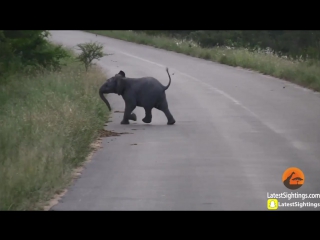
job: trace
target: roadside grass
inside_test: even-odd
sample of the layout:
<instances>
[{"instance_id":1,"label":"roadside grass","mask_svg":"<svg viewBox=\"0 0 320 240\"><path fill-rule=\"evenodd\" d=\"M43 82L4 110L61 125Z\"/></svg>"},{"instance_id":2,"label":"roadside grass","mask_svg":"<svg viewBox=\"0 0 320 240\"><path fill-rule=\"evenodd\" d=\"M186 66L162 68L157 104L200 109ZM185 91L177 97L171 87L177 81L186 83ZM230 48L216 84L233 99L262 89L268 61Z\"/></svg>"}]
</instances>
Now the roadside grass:
<instances>
[{"instance_id":1,"label":"roadside grass","mask_svg":"<svg viewBox=\"0 0 320 240\"><path fill-rule=\"evenodd\" d=\"M192 41L171 38L164 36L153 36L143 33L139 33L127 30L85 30L85 31L101 35L123 40L151 46L184 54L236 67L236 66L252 70L292 82L315 91L320 91L320 62L316 60L309 60L303 61L301 58L296 60L285 57L280 57L272 51L259 49L254 51L243 48L237 49L230 47L201 48L199 45Z\"/></svg>"},{"instance_id":2,"label":"roadside grass","mask_svg":"<svg viewBox=\"0 0 320 240\"><path fill-rule=\"evenodd\" d=\"M60 72L50 72L46 71L36 76L27 76L21 73L10 76L6 83L0 85L0 210L39 210L43 209L45 202L64 189L72 179L72 171L86 160L87 155L92 151L90 145L99 135L99 131L103 126L108 114L106 106L100 99L97 90L105 80L103 72L96 65L86 73L84 67L70 58Z\"/></svg>"}]
</instances>

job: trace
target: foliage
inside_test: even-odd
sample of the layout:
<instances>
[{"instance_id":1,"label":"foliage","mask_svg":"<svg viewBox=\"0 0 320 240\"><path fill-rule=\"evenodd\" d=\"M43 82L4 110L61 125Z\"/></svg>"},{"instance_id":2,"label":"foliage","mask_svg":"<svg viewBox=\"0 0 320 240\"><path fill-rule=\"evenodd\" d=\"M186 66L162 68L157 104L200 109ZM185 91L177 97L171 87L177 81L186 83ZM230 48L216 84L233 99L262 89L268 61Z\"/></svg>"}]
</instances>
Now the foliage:
<instances>
[{"instance_id":1,"label":"foliage","mask_svg":"<svg viewBox=\"0 0 320 240\"><path fill-rule=\"evenodd\" d=\"M0 30L0 210L28 210L43 209L43 203L50 199L69 184L72 177L73 169L83 163L91 149L90 144L96 139L105 119L105 109L96 93L96 89L101 85L105 78L104 74L96 67L86 73L81 65L75 62L71 51L53 44L48 40L49 32L45 30Z\"/></svg>"},{"instance_id":2,"label":"foliage","mask_svg":"<svg viewBox=\"0 0 320 240\"><path fill-rule=\"evenodd\" d=\"M99 130L103 128L106 117L105 105L101 104L101 100L97 94L97 90L105 80L106 77L99 68L92 68L86 73L82 65L69 59L59 72L45 71L34 76L27 76L21 72L11 75L7 84L0 87L0 210L41 210L45 203L57 193L67 187L71 180L73 169L81 165L92 150L90 145L99 135Z\"/></svg>"},{"instance_id":3,"label":"foliage","mask_svg":"<svg viewBox=\"0 0 320 240\"><path fill-rule=\"evenodd\" d=\"M61 69L61 60L70 56L61 46L52 45L48 40L49 32L46 30L0 30L0 77L5 78L9 76L10 74L18 71L37 72L44 69L55 71Z\"/></svg>"},{"instance_id":4,"label":"foliage","mask_svg":"<svg viewBox=\"0 0 320 240\"><path fill-rule=\"evenodd\" d=\"M85 67L86 71L88 71L88 69L91 65L92 67L92 61L95 60L99 60L103 57L112 54L107 54L103 53L103 45L99 43L94 42L88 42L90 43L77 44L78 50L82 51L81 52L77 57L77 59L83 63Z\"/></svg>"},{"instance_id":5,"label":"foliage","mask_svg":"<svg viewBox=\"0 0 320 240\"><path fill-rule=\"evenodd\" d=\"M279 55L283 55L290 56L294 58L298 58L301 57L305 59L310 58L320 59L320 30L231 30L156 30L139 30L139 32L144 32L149 35L155 36L158 35L160 36L165 35L170 37L174 37L191 40L191 39L198 43L202 47L207 48L219 46L224 46L241 48L241 47L253 50L260 48L264 49L269 48L275 51Z\"/></svg>"}]
</instances>

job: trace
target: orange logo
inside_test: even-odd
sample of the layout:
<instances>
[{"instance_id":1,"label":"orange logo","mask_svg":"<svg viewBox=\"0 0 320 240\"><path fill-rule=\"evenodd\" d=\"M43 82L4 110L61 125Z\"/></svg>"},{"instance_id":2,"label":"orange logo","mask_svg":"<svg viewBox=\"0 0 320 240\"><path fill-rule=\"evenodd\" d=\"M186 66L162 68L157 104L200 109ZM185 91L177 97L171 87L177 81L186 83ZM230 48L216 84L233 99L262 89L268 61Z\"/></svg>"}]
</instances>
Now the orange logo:
<instances>
[{"instance_id":1,"label":"orange logo","mask_svg":"<svg viewBox=\"0 0 320 240\"><path fill-rule=\"evenodd\" d=\"M283 174L282 176L282 180L284 184L287 188L291 190L295 190L299 188L303 185L305 180L304 173L299 168L293 167L289 167L291 168L286 169Z\"/></svg>"}]
</instances>

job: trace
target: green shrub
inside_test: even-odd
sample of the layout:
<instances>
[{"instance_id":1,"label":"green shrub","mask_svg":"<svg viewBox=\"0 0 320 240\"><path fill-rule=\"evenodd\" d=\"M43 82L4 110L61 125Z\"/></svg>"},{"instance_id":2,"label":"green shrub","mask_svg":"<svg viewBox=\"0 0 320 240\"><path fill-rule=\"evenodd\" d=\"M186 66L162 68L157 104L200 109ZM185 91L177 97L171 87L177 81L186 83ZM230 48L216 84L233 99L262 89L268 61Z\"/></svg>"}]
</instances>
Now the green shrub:
<instances>
[{"instance_id":1,"label":"green shrub","mask_svg":"<svg viewBox=\"0 0 320 240\"><path fill-rule=\"evenodd\" d=\"M94 60L99 60L103 57L112 54L104 54L103 51L103 45L99 43L94 42L90 42L88 43L78 44L77 46L78 48L81 52L77 57L78 60L84 64L86 71L87 71L89 67L91 67L93 63L91 62Z\"/></svg>"},{"instance_id":2,"label":"green shrub","mask_svg":"<svg viewBox=\"0 0 320 240\"><path fill-rule=\"evenodd\" d=\"M60 70L62 65L60 60L69 57L68 52L60 46L51 44L48 40L49 32L45 30L0 30L0 75L2 78L6 78L12 73L18 71L25 71L28 73L32 73L40 71L44 69L53 71Z\"/></svg>"}]
</instances>

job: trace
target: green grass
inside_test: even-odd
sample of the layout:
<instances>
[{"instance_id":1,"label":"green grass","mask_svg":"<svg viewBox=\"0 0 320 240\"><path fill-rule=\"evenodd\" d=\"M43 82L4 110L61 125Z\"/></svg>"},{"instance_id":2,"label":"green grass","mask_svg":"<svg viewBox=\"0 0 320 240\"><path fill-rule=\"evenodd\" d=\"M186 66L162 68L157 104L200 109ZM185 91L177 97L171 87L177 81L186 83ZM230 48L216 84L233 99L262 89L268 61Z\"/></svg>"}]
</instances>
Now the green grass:
<instances>
[{"instance_id":1,"label":"green grass","mask_svg":"<svg viewBox=\"0 0 320 240\"><path fill-rule=\"evenodd\" d=\"M206 48L202 48L192 41L180 40L162 36L151 36L144 33L137 33L132 31L116 30L85 30L89 32L114 38L137 43L147 45L180 53L221 63L232 66L237 66L256 71L268 75L280 78L298 84L302 86L316 91L320 91L320 65L319 61L311 60L306 61L289 59L284 57L280 57L273 53L261 50L257 51L250 51L247 49L234 49L226 47Z\"/></svg>"},{"instance_id":2,"label":"green grass","mask_svg":"<svg viewBox=\"0 0 320 240\"><path fill-rule=\"evenodd\" d=\"M105 80L105 76L99 68L95 67L86 72L84 66L69 59L66 65L59 73L46 72L33 77L18 73L9 77L6 82L0 85L0 210L36 210L43 209L45 202L51 199L53 195L64 189L72 179L72 171L84 162L92 149L90 145L98 137L100 128L101 130L107 117L108 111L105 105L100 99L97 90Z\"/></svg>"}]
</instances>

